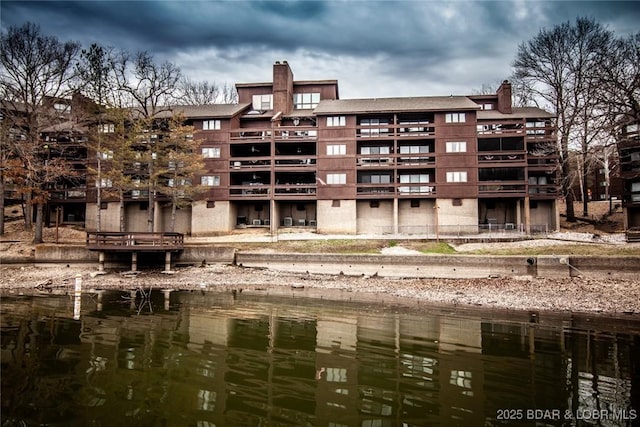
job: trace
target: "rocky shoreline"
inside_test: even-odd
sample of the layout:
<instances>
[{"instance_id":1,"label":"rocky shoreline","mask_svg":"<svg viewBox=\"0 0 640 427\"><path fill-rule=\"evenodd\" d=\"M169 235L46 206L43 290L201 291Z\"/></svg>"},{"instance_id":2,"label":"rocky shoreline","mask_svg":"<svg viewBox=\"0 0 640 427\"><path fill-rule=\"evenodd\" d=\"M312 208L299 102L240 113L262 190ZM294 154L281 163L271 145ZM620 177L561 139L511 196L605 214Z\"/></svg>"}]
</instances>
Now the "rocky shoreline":
<instances>
[{"instance_id":1,"label":"rocky shoreline","mask_svg":"<svg viewBox=\"0 0 640 427\"><path fill-rule=\"evenodd\" d=\"M564 311L622 315L640 319L640 280L614 279L597 279L577 277L557 279L528 277L503 277L480 279L396 279L379 277L286 273L272 270L244 268L230 265L212 265L176 269L172 274L165 274L160 271L141 271L136 274L116 272L98 275L92 266L8 266L0 266L0 293L59 293L72 292L77 278L81 280L83 289L118 289L127 290L155 288L183 290L221 291L242 290L281 294L295 294L332 299L397 300L460 306L515 310Z\"/></svg>"}]
</instances>

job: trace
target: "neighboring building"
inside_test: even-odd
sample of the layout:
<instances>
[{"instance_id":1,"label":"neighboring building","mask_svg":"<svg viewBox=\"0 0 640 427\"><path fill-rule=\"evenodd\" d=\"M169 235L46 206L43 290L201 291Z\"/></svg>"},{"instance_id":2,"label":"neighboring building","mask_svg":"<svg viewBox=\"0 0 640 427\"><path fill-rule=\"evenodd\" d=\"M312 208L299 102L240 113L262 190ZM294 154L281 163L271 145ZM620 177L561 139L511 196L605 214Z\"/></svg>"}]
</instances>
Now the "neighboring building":
<instances>
[{"instance_id":1,"label":"neighboring building","mask_svg":"<svg viewBox=\"0 0 640 427\"><path fill-rule=\"evenodd\" d=\"M361 234L370 233L439 234L474 234L484 230L543 231L559 228L556 135L553 115L536 107L516 108L511 106L511 85L506 80L494 95L419 97L340 100L337 80L295 81L287 61L273 64L273 82L236 84L239 103L231 105L175 106L171 110L185 114L187 125L194 125L194 138L200 141L205 170L196 178L207 190L188 208L179 210L175 231L196 235L225 234L237 228L262 227L274 232L283 227L307 227L320 233ZM98 208L93 190L87 197L86 230L96 230L96 209L101 208L101 231L119 230L119 203L112 199L103 201ZM127 194L125 206L126 230L147 231L147 197L132 191ZM156 202L156 230L164 231L170 210L166 201L159 197Z\"/></svg>"},{"instance_id":2,"label":"neighboring building","mask_svg":"<svg viewBox=\"0 0 640 427\"><path fill-rule=\"evenodd\" d=\"M621 128L618 145L620 168L619 177L624 180L623 207L624 213L625 229L640 229L640 122L636 120L625 124Z\"/></svg>"}]
</instances>

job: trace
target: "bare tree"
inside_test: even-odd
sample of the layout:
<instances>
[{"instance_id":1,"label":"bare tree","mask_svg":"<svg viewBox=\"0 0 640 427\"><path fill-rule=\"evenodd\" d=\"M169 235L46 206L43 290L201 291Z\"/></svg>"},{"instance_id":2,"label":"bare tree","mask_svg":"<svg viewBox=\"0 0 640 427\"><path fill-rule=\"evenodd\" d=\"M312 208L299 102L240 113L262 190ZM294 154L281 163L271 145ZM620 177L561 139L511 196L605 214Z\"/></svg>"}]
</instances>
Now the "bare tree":
<instances>
[{"instance_id":1,"label":"bare tree","mask_svg":"<svg viewBox=\"0 0 640 427\"><path fill-rule=\"evenodd\" d=\"M188 77L184 77L179 81L178 90L177 101L182 104L187 105L194 105L225 104L237 103L237 93L234 87L226 83L221 86L215 82L210 82L205 80L197 81L192 80Z\"/></svg>"},{"instance_id":2,"label":"bare tree","mask_svg":"<svg viewBox=\"0 0 640 427\"><path fill-rule=\"evenodd\" d=\"M12 27L2 35L0 46L0 82L3 94L11 105L4 113L11 115L10 119L25 131L25 139L2 141L17 159L21 159L24 170L23 188L29 199L27 205L36 204L36 218L34 243L41 243L43 234L43 209L49 197L48 187L70 170L61 159L51 158L50 146L39 139L43 129L68 119L67 108L68 104L59 101L70 95L70 82L73 76L73 63L79 51L79 45L74 42L60 42L56 37L46 36L41 33L39 26L32 23L27 23L20 27ZM31 211L29 208L25 214L25 227L31 229Z\"/></svg>"},{"instance_id":3,"label":"bare tree","mask_svg":"<svg viewBox=\"0 0 640 427\"><path fill-rule=\"evenodd\" d=\"M606 111L608 115L614 119L614 125L631 120L640 120L640 32L625 38L612 39L609 44L603 47L603 53L598 57L599 65L592 70L599 83L598 100L602 109Z\"/></svg>"},{"instance_id":4,"label":"bare tree","mask_svg":"<svg viewBox=\"0 0 640 427\"><path fill-rule=\"evenodd\" d=\"M571 170L569 160L569 151L578 127L593 106L596 96L597 86L593 83L592 74L589 70L598 65L599 55L612 38L612 33L593 20L579 17L574 24L567 22L559 25L550 30L543 29L532 39L520 45L514 63L514 77L528 87L531 93L552 109L557 116L557 124L559 136L559 151L562 164L561 175L562 191L566 201L566 216L568 221L576 221L573 205L574 198L571 189ZM581 145L588 143L588 139L583 139L577 143Z\"/></svg>"},{"instance_id":5,"label":"bare tree","mask_svg":"<svg viewBox=\"0 0 640 427\"><path fill-rule=\"evenodd\" d=\"M154 147L156 142L166 130L157 127L157 119L161 113L171 110L170 104L173 100L177 85L181 77L180 69L170 62L156 63L151 55L146 52L139 52L132 59L126 52L122 52L118 59L113 62L119 90L129 96L129 105L139 113L137 120L143 127L147 133L145 140L148 144L144 156L147 172L145 186L148 192L148 215L147 219L148 231L154 231L155 211L155 198L158 185L156 167L158 155Z\"/></svg>"},{"instance_id":6,"label":"bare tree","mask_svg":"<svg viewBox=\"0 0 640 427\"><path fill-rule=\"evenodd\" d=\"M202 156L198 151L201 143L193 138L194 128L190 126L184 125L184 117L180 114L174 114L167 122L169 133L163 143L163 157L161 165L158 169L160 187L159 191L170 198L171 204L171 211L169 231L175 231L176 214L178 209L182 209L190 206L194 196L202 192L203 187L194 183L195 175L202 171L204 165Z\"/></svg>"}]
</instances>

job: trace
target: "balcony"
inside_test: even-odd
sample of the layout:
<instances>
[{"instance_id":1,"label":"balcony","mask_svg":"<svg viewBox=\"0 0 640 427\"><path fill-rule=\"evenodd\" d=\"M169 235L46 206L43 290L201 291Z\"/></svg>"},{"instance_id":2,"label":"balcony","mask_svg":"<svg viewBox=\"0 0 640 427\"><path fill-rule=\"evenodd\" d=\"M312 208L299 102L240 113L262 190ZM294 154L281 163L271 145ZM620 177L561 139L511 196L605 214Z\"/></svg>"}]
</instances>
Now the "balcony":
<instances>
[{"instance_id":1,"label":"balcony","mask_svg":"<svg viewBox=\"0 0 640 427\"><path fill-rule=\"evenodd\" d=\"M269 184L255 184L251 185L229 185L229 192L230 198L234 199L257 198L262 198L269 197L271 193L271 188Z\"/></svg>"},{"instance_id":2,"label":"balcony","mask_svg":"<svg viewBox=\"0 0 640 427\"><path fill-rule=\"evenodd\" d=\"M316 193L316 183L297 183L295 184L276 185L274 188L274 197L278 199L298 199L301 197L306 198L315 197Z\"/></svg>"},{"instance_id":3,"label":"balcony","mask_svg":"<svg viewBox=\"0 0 640 427\"><path fill-rule=\"evenodd\" d=\"M522 181L482 181L478 187L479 197L524 197L526 194L526 184Z\"/></svg>"},{"instance_id":4,"label":"balcony","mask_svg":"<svg viewBox=\"0 0 640 427\"><path fill-rule=\"evenodd\" d=\"M389 138L404 138L402 139L433 137L435 136L435 127L432 123L426 122L405 123L403 122L399 124L394 124L384 123L368 125L360 125L356 127L356 137L360 139Z\"/></svg>"},{"instance_id":5,"label":"balcony","mask_svg":"<svg viewBox=\"0 0 640 427\"><path fill-rule=\"evenodd\" d=\"M427 195L431 196L435 196L436 194L435 190L435 186L421 185L402 185L398 187L398 194L399 196L403 195L408 196L418 195L423 196Z\"/></svg>"},{"instance_id":6,"label":"balcony","mask_svg":"<svg viewBox=\"0 0 640 427\"><path fill-rule=\"evenodd\" d=\"M498 165L521 166L525 166L525 152L519 151L508 152L500 151L492 151L490 152L484 152L478 155L478 163L485 167L485 166Z\"/></svg>"},{"instance_id":7,"label":"balcony","mask_svg":"<svg viewBox=\"0 0 640 427\"><path fill-rule=\"evenodd\" d=\"M230 161L229 165L230 169L257 169L264 168L268 169L271 165L271 157L237 157Z\"/></svg>"},{"instance_id":8,"label":"balcony","mask_svg":"<svg viewBox=\"0 0 640 427\"><path fill-rule=\"evenodd\" d=\"M292 168L296 169L300 168L313 167L315 168L316 162L316 157L308 157L302 158L298 155L296 156L277 156L275 160L275 167L278 169L283 169Z\"/></svg>"},{"instance_id":9,"label":"balcony","mask_svg":"<svg viewBox=\"0 0 640 427\"><path fill-rule=\"evenodd\" d=\"M552 184L550 185L529 185L529 196L533 199L557 198L559 194L559 190L558 186Z\"/></svg>"},{"instance_id":10,"label":"balcony","mask_svg":"<svg viewBox=\"0 0 640 427\"><path fill-rule=\"evenodd\" d=\"M356 192L358 196L366 196L374 195L377 197L393 197L396 192L396 186L393 184L385 184L387 185L379 184L368 184L358 183L357 186Z\"/></svg>"},{"instance_id":11,"label":"balcony","mask_svg":"<svg viewBox=\"0 0 640 427\"><path fill-rule=\"evenodd\" d=\"M370 167L383 167L392 166L394 163L394 159L388 155L385 155L384 157L373 155L359 155L357 158L357 166Z\"/></svg>"},{"instance_id":12,"label":"balcony","mask_svg":"<svg viewBox=\"0 0 640 427\"><path fill-rule=\"evenodd\" d=\"M524 124L518 120L516 121L497 121L489 122L483 121L482 124L477 124L477 132L478 136L493 136L497 135L502 136L506 136L525 135Z\"/></svg>"},{"instance_id":13,"label":"balcony","mask_svg":"<svg viewBox=\"0 0 640 427\"><path fill-rule=\"evenodd\" d=\"M50 191L50 196L52 200L82 200L86 198L86 189L81 187L77 187L73 189L56 189Z\"/></svg>"}]
</instances>

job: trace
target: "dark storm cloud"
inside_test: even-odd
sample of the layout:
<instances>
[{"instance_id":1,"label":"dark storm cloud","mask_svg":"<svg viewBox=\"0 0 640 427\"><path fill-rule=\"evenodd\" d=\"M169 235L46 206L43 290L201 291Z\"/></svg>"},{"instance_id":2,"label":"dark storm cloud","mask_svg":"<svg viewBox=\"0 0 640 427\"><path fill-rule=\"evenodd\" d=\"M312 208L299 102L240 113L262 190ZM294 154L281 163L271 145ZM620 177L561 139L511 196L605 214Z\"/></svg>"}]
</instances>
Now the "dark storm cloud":
<instances>
[{"instance_id":1,"label":"dark storm cloud","mask_svg":"<svg viewBox=\"0 0 640 427\"><path fill-rule=\"evenodd\" d=\"M473 88L507 78L518 44L531 38L543 27L549 28L561 22L574 21L577 16L592 17L618 34L639 31L640 13L637 2L559 1L375 1L145 1L4 1L0 4L2 28L30 21L40 24L44 33L57 36L62 40L76 40L87 46L94 42L130 51L147 50L159 59L173 61L192 77L234 81L266 80L270 78L270 64L275 60L289 60L298 78L335 78L340 79L341 93L350 96L412 95L416 85L422 94L467 93Z\"/></svg>"}]
</instances>

